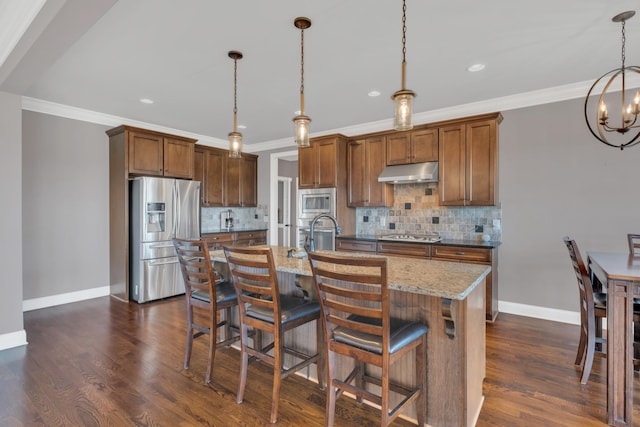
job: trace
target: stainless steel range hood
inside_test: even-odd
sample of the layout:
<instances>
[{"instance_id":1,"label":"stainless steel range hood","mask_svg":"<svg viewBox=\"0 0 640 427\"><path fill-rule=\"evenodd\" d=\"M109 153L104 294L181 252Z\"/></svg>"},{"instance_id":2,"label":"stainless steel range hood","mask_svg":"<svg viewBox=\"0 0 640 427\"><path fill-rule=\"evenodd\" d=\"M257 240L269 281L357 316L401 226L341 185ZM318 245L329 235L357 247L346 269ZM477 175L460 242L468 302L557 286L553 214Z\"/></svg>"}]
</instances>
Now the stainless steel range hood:
<instances>
[{"instance_id":1,"label":"stainless steel range hood","mask_svg":"<svg viewBox=\"0 0 640 427\"><path fill-rule=\"evenodd\" d=\"M438 182L438 162L424 162L426 163L421 163L387 166L378 177L378 182L383 182L397 184L405 183L428 182Z\"/></svg>"}]
</instances>

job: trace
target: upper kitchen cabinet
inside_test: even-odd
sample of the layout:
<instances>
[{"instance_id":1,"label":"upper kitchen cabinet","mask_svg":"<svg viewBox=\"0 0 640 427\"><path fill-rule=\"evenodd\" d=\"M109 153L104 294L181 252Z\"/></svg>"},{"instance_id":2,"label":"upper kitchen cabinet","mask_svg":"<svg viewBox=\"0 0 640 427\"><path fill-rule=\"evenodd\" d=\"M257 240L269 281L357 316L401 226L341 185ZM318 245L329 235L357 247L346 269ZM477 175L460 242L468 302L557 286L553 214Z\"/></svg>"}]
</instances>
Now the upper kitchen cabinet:
<instances>
[{"instance_id":1,"label":"upper kitchen cabinet","mask_svg":"<svg viewBox=\"0 0 640 427\"><path fill-rule=\"evenodd\" d=\"M389 184L378 182L378 177L387 164L386 157L386 136L375 136L349 142L347 155L348 167L348 207L389 207L393 205L393 187Z\"/></svg>"},{"instance_id":2,"label":"upper kitchen cabinet","mask_svg":"<svg viewBox=\"0 0 640 427\"><path fill-rule=\"evenodd\" d=\"M343 135L335 134L311 139L309 147L300 147L298 150L298 164L299 188L333 188L338 186L338 170L345 170L341 166L345 165L346 149L346 139Z\"/></svg>"},{"instance_id":3,"label":"upper kitchen cabinet","mask_svg":"<svg viewBox=\"0 0 640 427\"><path fill-rule=\"evenodd\" d=\"M228 158L228 151L204 146L196 145L194 156L194 179L201 182L201 205L204 207L223 207L224 203L225 167L225 159Z\"/></svg>"},{"instance_id":4,"label":"upper kitchen cabinet","mask_svg":"<svg viewBox=\"0 0 640 427\"><path fill-rule=\"evenodd\" d=\"M257 207L257 155L243 153L241 158L229 158L229 151L205 146L196 145L194 165L194 179L201 181L201 203L203 207Z\"/></svg>"},{"instance_id":5,"label":"upper kitchen cabinet","mask_svg":"<svg viewBox=\"0 0 640 427\"><path fill-rule=\"evenodd\" d=\"M503 118L499 112L489 115L476 117L467 121L448 124L439 128L439 182L440 204L447 206L489 206L498 204L498 127Z\"/></svg>"},{"instance_id":6,"label":"upper kitchen cabinet","mask_svg":"<svg viewBox=\"0 0 640 427\"><path fill-rule=\"evenodd\" d=\"M438 161L438 128L430 128L411 131L398 132L387 135L386 150L387 159L386 160L386 165L396 165L427 162Z\"/></svg>"},{"instance_id":7,"label":"upper kitchen cabinet","mask_svg":"<svg viewBox=\"0 0 640 427\"><path fill-rule=\"evenodd\" d=\"M195 140L127 126L121 126L107 132L111 139L121 134L126 151L125 160L129 176L160 176L187 179L193 179L194 153Z\"/></svg>"},{"instance_id":8,"label":"upper kitchen cabinet","mask_svg":"<svg viewBox=\"0 0 640 427\"><path fill-rule=\"evenodd\" d=\"M258 156L246 153L242 153L242 158L226 158L226 177L224 194L225 206L234 207L253 207L257 206L257 160Z\"/></svg>"}]
</instances>

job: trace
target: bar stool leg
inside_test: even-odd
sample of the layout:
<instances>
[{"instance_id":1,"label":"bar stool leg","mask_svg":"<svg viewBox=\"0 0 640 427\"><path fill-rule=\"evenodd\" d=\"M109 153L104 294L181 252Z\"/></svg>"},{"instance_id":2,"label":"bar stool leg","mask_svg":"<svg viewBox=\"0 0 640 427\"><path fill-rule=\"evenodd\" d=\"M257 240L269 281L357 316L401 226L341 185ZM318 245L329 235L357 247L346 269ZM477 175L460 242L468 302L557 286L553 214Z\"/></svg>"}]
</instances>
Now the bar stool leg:
<instances>
[{"instance_id":1,"label":"bar stool leg","mask_svg":"<svg viewBox=\"0 0 640 427\"><path fill-rule=\"evenodd\" d=\"M237 395L237 403L242 403L246 384L246 380L248 367L248 352L247 354L246 349L248 337L247 327L243 325L241 328L241 361L240 378Z\"/></svg>"}]
</instances>

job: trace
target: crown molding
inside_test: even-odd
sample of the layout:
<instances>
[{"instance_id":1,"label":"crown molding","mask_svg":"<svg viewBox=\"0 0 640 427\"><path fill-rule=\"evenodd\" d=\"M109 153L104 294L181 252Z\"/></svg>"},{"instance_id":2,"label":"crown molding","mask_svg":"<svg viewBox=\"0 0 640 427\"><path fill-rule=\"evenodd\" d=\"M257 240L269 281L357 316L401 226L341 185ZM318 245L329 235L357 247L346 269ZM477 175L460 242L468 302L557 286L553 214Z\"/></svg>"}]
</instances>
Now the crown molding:
<instances>
[{"instance_id":1,"label":"crown molding","mask_svg":"<svg viewBox=\"0 0 640 427\"><path fill-rule=\"evenodd\" d=\"M112 127L123 125L127 125L170 134L175 134L189 138L196 139L201 144L224 149L228 148L228 141L182 130L130 119L124 117L116 116L48 101L22 96L22 109L29 111L97 124Z\"/></svg>"},{"instance_id":2,"label":"crown molding","mask_svg":"<svg viewBox=\"0 0 640 427\"><path fill-rule=\"evenodd\" d=\"M584 97L594 82L578 82L571 84L517 94L471 103L424 112L414 113L413 120L415 124L423 124L499 111L501 112L557 102ZM177 134L198 140L198 143L224 149L228 148L228 142L221 139L149 123L129 119L28 97L22 97L22 108L26 110L93 123L114 127L124 124L171 134ZM314 133L310 136L315 137L337 133L349 136L369 133L391 129L392 125L392 118ZM244 149L248 152L255 153L263 151L275 150L294 147L293 137L246 145ZM629 87L640 87L640 79L633 79Z\"/></svg>"},{"instance_id":3,"label":"crown molding","mask_svg":"<svg viewBox=\"0 0 640 427\"><path fill-rule=\"evenodd\" d=\"M3 2L1 6L2 13L0 13L0 66L2 66L42 8L46 0L33 0L29 1L23 0L10 2Z\"/></svg>"}]
</instances>

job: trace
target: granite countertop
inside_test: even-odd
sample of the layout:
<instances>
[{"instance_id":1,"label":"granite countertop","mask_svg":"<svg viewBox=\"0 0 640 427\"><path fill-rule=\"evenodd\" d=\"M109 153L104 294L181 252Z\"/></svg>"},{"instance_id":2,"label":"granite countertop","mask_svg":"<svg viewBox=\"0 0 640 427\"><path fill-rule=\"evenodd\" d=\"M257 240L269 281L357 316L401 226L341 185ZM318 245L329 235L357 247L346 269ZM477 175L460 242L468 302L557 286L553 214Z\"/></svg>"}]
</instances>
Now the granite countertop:
<instances>
[{"instance_id":1,"label":"granite countertop","mask_svg":"<svg viewBox=\"0 0 640 427\"><path fill-rule=\"evenodd\" d=\"M463 240L448 239L444 239L439 242L434 243L418 242L403 240L398 242L406 243L448 246L457 246L483 248L494 248L499 246L502 242L497 241ZM335 237L338 239L350 239L366 241L377 241L380 239L375 235L340 235Z\"/></svg>"},{"instance_id":2,"label":"granite countertop","mask_svg":"<svg viewBox=\"0 0 640 427\"><path fill-rule=\"evenodd\" d=\"M202 235L210 234L229 233L237 232L254 231L267 231L269 228L243 227L234 227L230 229L224 228L219 228L215 229L203 230L201 232Z\"/></svg>"},{"instance_id":3,"label":"granite countertop","mask_svg":"<svg viewBox=\"0 0 640 427\"><path fill-rule=\"evenodd\" d=\"M398 257L386 257L388 261L388 281L390 289L451 299L462 300L466 298L476 286L482 283L491 270L491 266L421 259ZM308 258L287 257L288 247L271 246L274 254L276 269L279 271L307 276L312 276ZM384 257L381 255L376 255L348 252L341 252L325 251L352 257ZM224 251L211 251L212 261L226 262ZM351 266L349 272L358 272L358 266Z\"/></svg>"}]
</instances>

